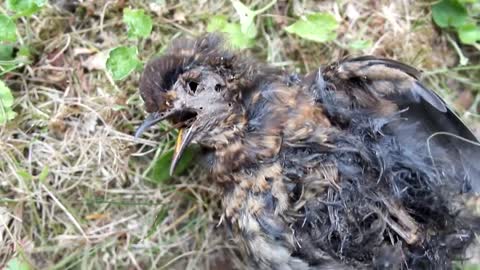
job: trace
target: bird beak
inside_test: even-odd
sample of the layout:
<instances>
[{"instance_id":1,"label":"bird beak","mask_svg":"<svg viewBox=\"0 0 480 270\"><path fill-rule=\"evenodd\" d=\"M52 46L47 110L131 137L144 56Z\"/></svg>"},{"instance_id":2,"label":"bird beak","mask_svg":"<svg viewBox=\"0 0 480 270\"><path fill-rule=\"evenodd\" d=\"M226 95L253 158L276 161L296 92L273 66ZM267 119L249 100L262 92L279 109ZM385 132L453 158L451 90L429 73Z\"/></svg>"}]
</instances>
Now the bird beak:
<instances>
[{"instance_id":1,"label":"bird beak","mask_svg":"<svg viewBox=\"0 0 480 270\"><path fill-rule=\"evenodd\" d=\"M177 137L172 160L169 173L171 177L172 176L173 176L175 170L185 150L192 140L194 136L195 132L195 123L194 123L186 130L186 132L184 128L179 129L179 132Z\"/></svg>"},{"instance_id":2,"label":"bird beak","mask_svg":"<svg viewBox=\"0 0 480 270\"><path fill-rule=\"evenodd\" d=\"M169 111L171 112L162 113L156 112L152 113L149 115L147 117L137 130L136 130L134 138L137 139L150 127L157 123L167 119L175 114L175 111Z\"/></svg>"},{"instance_id":3,"label":"bird beak","mask_svg":"<svg viewBox=\"0 0 480 270\"><path fill-rule=\"evenodd\" d=\"M172 177L176 167L187 147L190 143L196 133L197 128L196 121L194 121L191 126L187 128L183 128L179 129L179 132L176 140L176 144L174 150L173 158L171 164L169 173ZM146 130L153 125L157 123L167 119L174 115L178 111L173 111L162 113L154 112L149 115L137 130L135 134L135 138L139 138L143 133Z\"/></svg>"}]
</instances>

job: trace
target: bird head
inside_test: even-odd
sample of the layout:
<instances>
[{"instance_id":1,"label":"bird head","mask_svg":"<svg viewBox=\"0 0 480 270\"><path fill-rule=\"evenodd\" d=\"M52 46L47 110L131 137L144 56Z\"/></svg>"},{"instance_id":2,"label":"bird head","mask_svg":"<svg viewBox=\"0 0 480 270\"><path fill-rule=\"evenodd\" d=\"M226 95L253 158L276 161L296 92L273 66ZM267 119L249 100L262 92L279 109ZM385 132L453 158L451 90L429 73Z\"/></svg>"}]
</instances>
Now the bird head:
<instances>
[{"instance_id":1,"label":"bird head","mask_svg":"<svg viewBox=\"0 0 480 270\"><path fill-rule=\"evenodd\" d=\"M163 120L168 120L175 126L180 128L176 142L173 158L169 173L172 174L185 149L193 141L202 142L202 138L210 138L222 125L226 125L225 120L239 111L241 106L238 101L240 90L238 89L246 86L240 82L245 81L250 65L243 61L237 56L223 49L222 36L210 34L193 40L187 39L179 39L174 41L165 54L147 63L140 81L140 92L149 115L138 129L135 136L140 136L146 129Z\"/></svg>"}]
</instances>

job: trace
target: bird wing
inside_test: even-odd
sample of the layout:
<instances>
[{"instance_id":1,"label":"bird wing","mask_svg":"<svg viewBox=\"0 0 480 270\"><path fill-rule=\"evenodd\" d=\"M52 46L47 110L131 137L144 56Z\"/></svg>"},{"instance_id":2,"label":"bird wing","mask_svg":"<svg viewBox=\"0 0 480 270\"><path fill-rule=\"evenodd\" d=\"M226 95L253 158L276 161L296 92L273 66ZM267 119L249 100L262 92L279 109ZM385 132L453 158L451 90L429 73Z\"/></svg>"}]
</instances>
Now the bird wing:
<instances>
[{"instance_id":1,"label":"bird wing","mask_svg":"<svg viewBox=\"0 0 480 270\"><path fill-rule=\"evenodd\" d=\"M304 82L309 85L313 95L330 115L331 120L340 124L349 112L361 113L371 118L373 123L382 121L395 115L399 116L401 120L388 125L388 130L393 135L400 145L407 147L411 145L417 147L419 142L424 142L425 150L449 163L454 164L455 171L463 174L468 178L474 191L480 193L480 148L476 137L440 96L423 85L419 80L420 72L414 68L397 61L369 56L365 56L344 60L330 65L316 72L305 77ZM414 154L416 149L411 149Z\"/></svg>"}]
</instances>

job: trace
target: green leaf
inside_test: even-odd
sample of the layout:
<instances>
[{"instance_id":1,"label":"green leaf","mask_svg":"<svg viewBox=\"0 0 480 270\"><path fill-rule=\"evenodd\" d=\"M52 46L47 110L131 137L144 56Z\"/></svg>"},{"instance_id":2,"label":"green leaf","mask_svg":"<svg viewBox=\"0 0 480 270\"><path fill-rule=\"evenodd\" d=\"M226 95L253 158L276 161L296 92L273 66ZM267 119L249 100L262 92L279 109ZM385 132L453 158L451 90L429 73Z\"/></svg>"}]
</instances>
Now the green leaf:
<instances>
[{"instance_id":1,"label":"green leaf","mask_svg":"<svg viewBox=\"0 0 480 270\"><path fill-rule=\"evenodd\" d=\"M285 28L287 32L295 34L305 39L314 41L319 42L327 42L335 39L337 35L336 31L338 27L338 23L333 15L326 13L314 13L301 18L291 25Z\"/></svg>"},{"instance_id":2,"label":"green leaf","mask_svg":"<svg viewBox=\"0 0 480 270\"><path fill-rule=\"evenodd\" d=\"M1 105L8 108L12 106L14 101L13 95L11 94L11 90L7 87L3 81L0 81L0 99Z\"/></svg>"},{"instance_id":3,"label":"green leaf","mask_svg":"<svg viewBox=\"0 0 480 270\"><path fill-rule=\"evenodd\" d=\"M432 6L432 14L434 22L439 26L443 28L450 27L448 26L457 27L463 25L468 17L467 9L460 3L456 0L442 0L436 4Z\"/></svg>"},{"instance_id":4,"label":"green leaf","mask_svg":"<svg viewBox=\"0 0 480 270\"><path fill-rule=\"evenodd\" d=\"M107 70L111 73L114 80L121 80L127 77L133 70L137 68L137 66L141 65L141 61L138 59L137 52L137 48L134 46L129 47L125 46L120 46L110 51L106 64Z\"/></svg>"},{"instance_id":5,"label":"green leaf","mask_svg":"<svg viewBox=\"0 0 480 270\"><path fill-rule=\"evenodd\" d=\"M228 20L226 16L221 15L218 15L211 17L208 23L207 28L207 32L210 32L221 31L225 26L228 22Z\"/></svg>"},{"instance_id":6,"label":"green leaf","mask_svg":"<svg viewBox=\"0 0 480 270\"><path fill-rule=\"evenodd\" d=\"M254 44L254 39L248 37L243 34L241 30L241 26L239 24L235 23L229 23L224 26L223 32L227 33L230 43L235 47L241 49L249 48L253 46Z\"/></svg>"},{"instance_id":7,"label":"green leaf","mask_svg":"<svg viewBox=\"0 0 480 270\"><path fill-rule=\"evenodd\" d=\"M158 183L162 183L170 179L169 171L170 167L173 157L174 150L172 149L162 154L158 159L153 161L154 163L150 172L149 173L149 177L153 180ZM189 168L198 149L193 146L189 146L184 152L179 162L178 163L174 173L176 176L180 175L188 168Z\"/></svg>"},{"instance_id":8,"label":"green leaf","mask_svg":"<svg viewBox=\"0 0 480 270\"><path fill-rule=\"evenodd\" d=\"M17 113L11 110L5 111L5 114L2 116L0 111L0 124L3 124L10 120L14 119L17 114ZM3 120L2 118L3 116Z\"/></svg>"},{"instance_id":9,"label":"green leaf","mask_svg":"<svg viewBox=\"0 0 480 270\"><path fill-rule=\"evenodd\" d=\"M0 44L0 61L8 61L14 59L13 53L14 47L10 45L6 45Z\"/></svg>"},{"instance_id":10,"label":"green leaf","mask_svg":"<svg viewBox=\"0 0 480 270\"><path fill-rule=\"evenodd\" d=\"M476 43L476 42L480 41L480 28L476 25L472 23L468 24L466 24L459 27L457 30L460 39L462 43L471 45Z\"/></svg>"},{"instance_id":11,"label":"green leaf","mask_svg":"<svg viewBox=\"0 0 480 270\"><path fill-rule=\"evenodd\" d=\"M7 0L6 3L6 8L10 10L15 12L17 16L29 16L40 10L42 6L44 6L46 1L44 0Z\"/></svg>"},{"instance_id":12,"label":"green leaf","mask_svg":"<svg viewBox=\"0 0 480 270\"><path fill-rule=\"evenodd\" d=\"M257 34L257 30L254 21L255 17L260 14L267 10L276 3L276 0L271 1L271 2L262 8L258 10L252 10L248 7L244 5L241 1L237 0L231 0L232 3L240 19L241 31L244 34L249 38L254 38Z\"/></svg>"},{"instance_id":13,"label":"green leaf","mask_svg":"<svg viewBox=\"0 0 480 270\"><path fill-rule=\"evenodd\" d=\"M221 15L217 15L212 17L209 21L207 28L207 32L213 32L217 31L225 33L231 45L236 48L243 49L251 47L254 45L254 39L247 36L241 31L241 25L237 23L232 23L228 22L227 17Z\"/></svg>"},{"instance_id":14,"label":"green leaf","mask_svg":"<svg viewBox=\"0 0 480 270\"><path fill-rule=\"evenodd\" d=\"M38 179L40 182L44 182L46 179L49 173L49 168L48 166L44 166L42 170L38 176Z\"/></svg>"},{"instance_id":15,"label":"green leaf","mask_svg":"<svg viewBox=\"0 0 480 270\"><path fill-rule=\"evenodd\" d=\"M0 76L22 66L30 62L31 54L27 46L21 46L16 53L16 55L14 55L15 48L11 45L0 45Z\"/></svg>"},{"instance_id":16,"label":"green leaf","mask_svg":"<svg viewBox=\"0 0 480 270\"><path fill-rule=\"evenodd\" d=\"M25 46L21 46L23 47L20 47L17 53L17 57L23 57L28 59L29 58L32 56L32 53L29 47Z\"/></svg>"},{"instance_id":17,"label":"green leaf","mask_svg":"<svg viewBox=\"0 0 480 270\"><path fill-rule=\"evenodd\" d=\"M365 40L361 39L359 40L355 40L348 44L348 46L354 50L363 50L371 47L372 45L372 41L370 40Z\"/></svg>"},{"instance_id":18,"label":"green leaf","mask_svg":"<svg viewBox=\"0 0 480 270\"><path fill-rule=\"evenodd\" d=\"M250 38L254 38L256 36L257 32L254 22L254 19L257 14L257 13L253 11L246 6L244 4L237 0L231 0L234 7L236 11L240 18L241 32Z\"/></svg>"},{"instance_id":19,"label":"green leaf","mask_svg":"<svg viewBox=\"0 0 480 270\"><path fill-rule=\"evenodd\" d=\"M123 21L127 26L128 32L128 36L130 39L141 38L145 38L149 36L152 30L153 25L151 17L145 14L145 11L142 9L135 9L125 8L123 14Z\"/></svg>"},{"instance_id":20,"label":"green leaf","mask_svg":"<svg viewBox=\"0 0 480 270\"><path fill-rule=\"evenodd\" d=\"M15 42L16 40L16 27L15 23L10 17L3 14L0 14L0 41L4 41Z\"/></svg>"},{"instance_id":21,"label":"green leaf","mask_svg":"<svg viewBox=\"0 0 480 270\"><path fill-rule=\"evenodd\" d=\"M4 125L7 121L11 120L15 117L16 113L11 108L13 104L14 100L12 93L11 95L11 90L5 85L3 81L0 81L0 125Z\"/></svg>"},{"instance_id":22,"label":"green leaf","mask_svg":"<svg viewBox=\"0 0 480 270\"><path fill-rule=\"evenodd\" d=\"M7 263L6 270L30 270L31 268L29 264L20 258L16 257L13 258Z\"/></svg>"},{"instance_id":23,"label":"green leaf","mask_svg":"<svg viewBox=\"0 0 480 270\"><path fill-rule=\"evenodd\" d=\"M27 171L23 169L20 169L16 172L18 176L19 176L26 181L31 181L33 178L33 176Z\"/></svg>"}]
</instances>

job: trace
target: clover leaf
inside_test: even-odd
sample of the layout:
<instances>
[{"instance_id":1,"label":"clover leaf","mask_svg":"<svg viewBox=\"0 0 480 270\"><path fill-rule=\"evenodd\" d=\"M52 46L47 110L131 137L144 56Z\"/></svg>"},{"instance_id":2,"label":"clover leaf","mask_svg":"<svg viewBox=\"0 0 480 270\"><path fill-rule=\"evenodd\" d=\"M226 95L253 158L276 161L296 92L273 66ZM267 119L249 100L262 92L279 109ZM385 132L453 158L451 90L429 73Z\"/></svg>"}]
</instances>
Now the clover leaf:
<instances>
[{"instance_id":1,"label":"clover leaf","mask_svg":"<svg viewBox=\"0 0 480 270\"><path fill-rule=\"evenodd\" d=\"M295 34L305 39L320 42L327 42L335 39L337 35L336 31L339 25L334 16L330 14L326 13L315 13L302 17L291 25L285 28L287 32Z\"/></svg>"},{"instance_id":2,"label":"clover leaf","mask_svg":"<svg viewBox=\"0 0 480 270\"><path fill-rule=\"evenodd\" d=\"M141 61L139 60L137 55L138 53L137 48L133 46L131 47L124 46L120 46L110 51L106 64L107 70L111 73L113 80L121 80L125 78L134 70L141 65Z\"/></svg>"},{"instance_id":3,"label":"clover leaf","mask_svg":"<svg viewBox=\"0 0 480 270\"><path fill-rule=\"evenodd\" d=\"M144 9L135 9L125 8L123 14L123 21L127 26L128 29L127 34L130 39L141 38L145 38L149 36L152 30L153 26L152 19L150 16L146 15Z\"/></svg>"}]
</instances>

